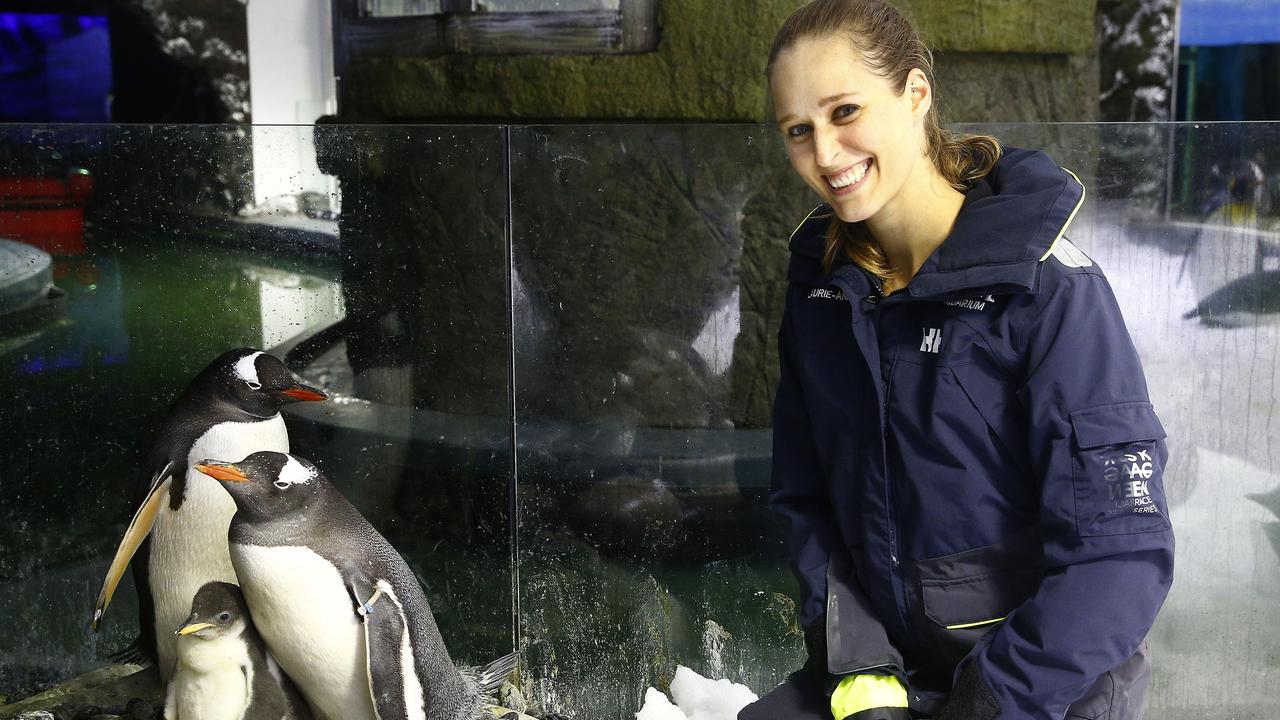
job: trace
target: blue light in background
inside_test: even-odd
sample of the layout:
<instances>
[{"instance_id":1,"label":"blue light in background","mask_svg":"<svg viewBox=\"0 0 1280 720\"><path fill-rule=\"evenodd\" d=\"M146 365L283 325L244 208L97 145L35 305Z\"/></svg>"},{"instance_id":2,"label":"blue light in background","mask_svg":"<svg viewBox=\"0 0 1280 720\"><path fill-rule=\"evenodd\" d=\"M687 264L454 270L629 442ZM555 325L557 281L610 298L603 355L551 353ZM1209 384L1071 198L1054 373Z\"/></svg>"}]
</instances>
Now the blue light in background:
<instances>
[{"instance_id":1,"label":"blue light in background","mask_svg":"<svg viewBox=\"0 0 1280 720\"><path fill-rule=\"evenodd\" d=\"M29 375L36 374L40 374L44 372L46 368L46 363L44 358L40 356L35 356L28 359L21 364L21 371L25 374Z\"/></svg>"},{"instance_id":2,"label":"blue light in background","mask_svg":"<svg viewBox=\"0 0 1280 720\"><path fill-rule=\"evenodd\" d=\"M1275 0L1181 0L1179 43L1185 46L1213 46L1280 43L1280 8Z\"/></svg>"},{"instance_id":3,"label":"blue light in background","mask_svg":"<svg viewBox=\"0 0 1280 720\"><path fill-rule=\"evenodd\" d=\"M109 122L108 99L112 86L108 22L106 16L7 12L0 12L0 121Z\"/></svg>"}]
</instances>

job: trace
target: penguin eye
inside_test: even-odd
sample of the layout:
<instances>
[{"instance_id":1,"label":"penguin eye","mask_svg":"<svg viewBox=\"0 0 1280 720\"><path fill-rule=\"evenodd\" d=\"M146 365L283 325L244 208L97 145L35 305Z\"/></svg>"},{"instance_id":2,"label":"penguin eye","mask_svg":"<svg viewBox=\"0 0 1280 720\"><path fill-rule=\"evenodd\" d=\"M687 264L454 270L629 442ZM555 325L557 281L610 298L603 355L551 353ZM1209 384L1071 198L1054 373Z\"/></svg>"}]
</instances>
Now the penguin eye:
<instances>
[{"instance_id":1,"label":"penguin eye","mask_svg":"<svg viewBox=\"0 0 1280 720\"><path fill-rule=\"evenodd\" d=\"M218 623L225 623L227 622L232 618L229 612L224 611L217 616Z\"/></svg>"},{"instance_id":2,"label":"penguin eye","mask_svg":"<svg viewBox=\"0 0 1280 720\"><path fill-rule=\"evenodd\" d=\"M278 480L273 483L275 487L281 490L286 490L290 487L290 483Z\"/></svg>"},{"instance_id":3,"label":"penguin eye","mask_svg":"<svg viewBox=\"0 0 1280 720\"><path fill-rule=\"evenodd\" d=\"M246 383L251 390L256 391L260 390L262 387L261 383L253 381L246 381Z\"/></svg>"}]
</instances>

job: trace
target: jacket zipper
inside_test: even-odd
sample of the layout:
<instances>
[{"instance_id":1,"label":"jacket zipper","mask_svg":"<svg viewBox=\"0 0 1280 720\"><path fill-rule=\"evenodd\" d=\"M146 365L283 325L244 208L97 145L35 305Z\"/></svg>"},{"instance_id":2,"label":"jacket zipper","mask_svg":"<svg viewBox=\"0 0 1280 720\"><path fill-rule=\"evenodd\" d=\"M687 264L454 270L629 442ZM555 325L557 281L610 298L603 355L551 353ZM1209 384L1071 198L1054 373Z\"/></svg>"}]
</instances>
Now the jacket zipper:
<instances>
[{"instance_id":1,"label":"jacket zipper","mask_svg":"<svg viewBox=\"0 0 1280 720\"><path fill-rule=\"evenodd\" d=\"M906 584L907 580L901 568L899 534L900 521L888 446L889 440L888 407L891 398L892 369L889 376L884 379L884 398L882 412L882 445L884 457L884 476L886 509L889 516L889 536L891 578L894 583L895 603L901 625L910 637L915 637L908 616L908 607L910 594ZM880 297L872 314L878 345L881 335L880 321L884 303L889 298L881 292Z\"/></svg>"},{"instance_id":2,"label":"jacket zipper","mask_svg":"<svg viewBox=\"0 0 1280 720\"><path fill-rule=\"evenodd\" d=\"M888 449L889 432L887 411L890 391L889 378L884 378L880 367L872 368L873 378L883 389L879 402L879 409L881 432L881 443L885 505L888 523L889 563L890 574L900 626L909 636L913 636L906 614L906 597L905 582L900 567L898 536L898 516L895 495L893 491ZM877 356L883 365L880 349L880 330L879 323L882 304L887 298L873 275L858 267L866 277L872 293L858 299L858 303L865 302L873 306L869 319L872 324L876 341ZM847 284L833 278L833 283L842 290L847 298L851 300L856 296ZM859 308L854 307L855 312L862 312Z\"/></svg>"}]
</instances>

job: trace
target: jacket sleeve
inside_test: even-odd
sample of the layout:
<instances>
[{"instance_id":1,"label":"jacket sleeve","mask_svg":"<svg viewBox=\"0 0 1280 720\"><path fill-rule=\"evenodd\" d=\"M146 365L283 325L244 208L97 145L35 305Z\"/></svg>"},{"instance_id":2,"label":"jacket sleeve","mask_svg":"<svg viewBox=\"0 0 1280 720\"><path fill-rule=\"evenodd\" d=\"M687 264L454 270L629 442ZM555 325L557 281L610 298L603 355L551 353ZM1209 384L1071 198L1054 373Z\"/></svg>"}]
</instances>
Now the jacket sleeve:
<instances>
[{"instance_id":1,"label":"jacket sleeve","mask_svg":"<svg viewBox=\"0 0 1280 720\"><path fill-rule=\"evenodd\" d=\"M1083 696L1098 677L1130 657L1142 643L1172 585L1173 536L1162 486L1162 473L1167 456L1163 430L1151 406L1141 365L1108 282L1096 269L1067 275L1045 268L1043 275L1054 273L1054 287L1045 289L1025 336L1026 382L1018 393L1029 422L1029 453L1041 487L1041 519L1047 573L1036 594L979 643L958 669L952 703L970 706L949 708L942 718L1061 719L1071 703Z\"/></svg>"},{"instance_id":2,"label":"jacket sleeve","mask_svg":"<svg viewBox=\"0 0 1280 720\"><path fill-rule=\"evenodd\" d=\"M809 417L797 372L798 368L793 330L788 306L779 335L780 378L774 404L771 490L769 508L790 520L789 550L792 567L801 586L800 621L807 633L817 632L816 623L824 621L827 596L827 573L832 551L839 546L839 538L824 477L816 456Z\"/></svg>"}]
</instances>

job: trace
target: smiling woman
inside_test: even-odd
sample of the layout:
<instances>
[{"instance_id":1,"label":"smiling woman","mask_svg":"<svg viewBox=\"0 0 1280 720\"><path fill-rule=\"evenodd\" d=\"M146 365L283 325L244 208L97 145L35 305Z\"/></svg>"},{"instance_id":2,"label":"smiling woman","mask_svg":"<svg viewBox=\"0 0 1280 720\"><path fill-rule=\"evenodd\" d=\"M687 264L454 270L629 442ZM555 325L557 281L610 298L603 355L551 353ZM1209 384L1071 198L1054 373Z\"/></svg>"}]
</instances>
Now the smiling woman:
<instances>
[{"instance_id":1,"label":"smiling woman","mask_svg":"<svg viewBox=\"0 0 1280 720\"><path fill-rule=\"evenodd\" d=\"M1136 352L1105 275L1065 234L1084 201L1084 185L1041 152L1003 147L994 137L952 135L937 122L932 56L906 18L884 0L814 0L793 13L775 37L767 66L774 107L792 168L823 201L792 233L788 294L779 338L780 378L774 409L771 508L791 521L791 559L801 586L800 619L810 657L806 667L738 716L742 720L782 717L847 720L1141 719L1150 671L1144 639L1172 583L1173 541L1161 480L1167 455Z\"/></svg>"},{"instance_id":2,"label":"smiling woman","mask_svg":"<svg viewBox=\"0 0 1280 720\"><path fill-rule=\"evenodd\" d=\"M776 35L767 65L778 123L786 138L788 154L795 170L830 206L843 223L832 223L824 259L828 268L841 248L878 276L896 286L906 283L891 268L914 271L926 256L903 257L910 236L941 240L959 208L967 183L988 173L1000 156L1000 145L993 137L956 135L939 127L932 55L908 22L891 6L881 3L845 4L816 2L794 16ZM877 237L902 239L893 249L871 241L855 224L869 220L868 230ZM926 217L902 214L906 208L926 209ZM886 252L899 255L899 263L885 256ZM931 251L927 241L920 249Z\"/></svg>"}]
</instances>

